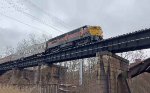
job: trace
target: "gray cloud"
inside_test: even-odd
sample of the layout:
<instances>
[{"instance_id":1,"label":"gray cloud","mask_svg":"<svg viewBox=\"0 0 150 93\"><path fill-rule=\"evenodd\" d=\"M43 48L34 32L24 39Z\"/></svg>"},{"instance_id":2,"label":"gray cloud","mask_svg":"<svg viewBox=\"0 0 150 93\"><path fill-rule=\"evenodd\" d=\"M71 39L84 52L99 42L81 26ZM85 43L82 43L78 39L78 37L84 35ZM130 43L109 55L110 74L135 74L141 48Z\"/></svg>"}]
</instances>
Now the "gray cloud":
<instances>
[{"instance_id":1,"label":"gray cloud","mask_svg":"<svg viewBox=\"0 0 150 93\"><path fill-rule=\"evenodd\" d=\"M116 35L125 33L140 29L149 27L150 23L148 20L150 20L149 15L150 15L150 11L149 10L150 6L148 5L150 2L149 0L141 0L143 1L135 0L123 0L125 1L119 0L111 0L113 1L107 0L81 0L72 0L74 1L67 0L65 1L55 0L55 2L50 2L54 4L53 6L54 6L52 10L56 10L55 13L56 14L61 18L61 14L58 13L64 12L62 14L68 17L68 24L70 24L75 27L78 27L87 24L94 25L98 25L102 26L103 29L105 34L106 34L106 37L114 36Z\"/></svg>"},{"instance_id":2,"label":"gray cloud","mask_svg":"<svg viewBox=\"0 0 150 93\"><path fill-rule=\"evenodd\" d=\"M19 31L10 29L5 29L1 28L0 31L0 37L1 43L0 44L0 48L2 48L6 46L11 46L12 45L13 46L17 44L16 40L17 41L18 41L22 39L25 35L25 34Z\"/></svg>"}]
</instances>

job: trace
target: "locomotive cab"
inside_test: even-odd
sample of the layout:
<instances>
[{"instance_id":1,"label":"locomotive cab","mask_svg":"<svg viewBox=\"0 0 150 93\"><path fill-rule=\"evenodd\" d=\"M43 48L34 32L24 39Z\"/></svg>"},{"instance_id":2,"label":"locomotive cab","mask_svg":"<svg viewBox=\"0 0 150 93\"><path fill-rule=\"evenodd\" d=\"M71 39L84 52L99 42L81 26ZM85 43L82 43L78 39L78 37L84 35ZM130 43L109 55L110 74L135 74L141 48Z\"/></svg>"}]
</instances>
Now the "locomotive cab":
<instances>
[{"instance_id":1,"label":"locomotive cab","mask_svg":"<svg viewBox=\"0 0 150 93\"><path fill-rule=\"evenodd\" d=\"M103 38L103 32L100 26L90 26L88 29L89 32L91 36L91 40L94 41L102 40Z\"/></svg>"}]
</instances>

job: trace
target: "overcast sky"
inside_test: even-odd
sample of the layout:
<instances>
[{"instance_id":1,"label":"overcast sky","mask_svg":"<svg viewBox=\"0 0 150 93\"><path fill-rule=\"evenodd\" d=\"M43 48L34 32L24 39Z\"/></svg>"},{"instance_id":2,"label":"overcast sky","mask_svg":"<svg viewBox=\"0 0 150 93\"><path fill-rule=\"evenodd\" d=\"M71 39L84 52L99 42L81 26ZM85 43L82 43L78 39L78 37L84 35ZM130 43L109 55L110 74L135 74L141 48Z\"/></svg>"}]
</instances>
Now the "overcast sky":
<instances>
[{"instance_id":1,"label":"overcast sky","mask_svg":"<svg viewBox=\"0 0 150 93\"><path fill-rule=\"evenodd\" d=\"M25 38L28 38L29 33L33 33L39 36L42 34L52 35L53 37L69 31L82 26L85 25L98 25L102 27L104 34L104 38L106 38L116 36L120 34L126 33L150 27L150 0L0 0L0 54L2 54L6 46L16 46L18 42Z\"/></svg>"}]
</instances>

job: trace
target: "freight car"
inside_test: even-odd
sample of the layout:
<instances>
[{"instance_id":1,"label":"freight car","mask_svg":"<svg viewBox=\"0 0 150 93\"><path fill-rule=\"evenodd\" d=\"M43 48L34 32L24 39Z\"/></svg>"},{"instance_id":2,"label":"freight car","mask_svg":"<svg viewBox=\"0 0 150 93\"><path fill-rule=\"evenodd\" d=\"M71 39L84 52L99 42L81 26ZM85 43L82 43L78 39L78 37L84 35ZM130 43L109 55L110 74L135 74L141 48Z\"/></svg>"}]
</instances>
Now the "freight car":
<instances>
[{"instance_id":1,"label":"freight car","mask_svg":"<svg viewBox=\"0 0 150 93\"><path fill-rule=\"evenodd\" d=\"M73 47L77 47L87 44L94 42L95 42L99 41L103 39L103 32L100 26L86 26L88 25L81 27L72 31L56 37L51 39L48 42L47 40L46 47L47 50L45 51L51 53L56 52L61 50L65 50Z\"/></svg>"}]
</instances>

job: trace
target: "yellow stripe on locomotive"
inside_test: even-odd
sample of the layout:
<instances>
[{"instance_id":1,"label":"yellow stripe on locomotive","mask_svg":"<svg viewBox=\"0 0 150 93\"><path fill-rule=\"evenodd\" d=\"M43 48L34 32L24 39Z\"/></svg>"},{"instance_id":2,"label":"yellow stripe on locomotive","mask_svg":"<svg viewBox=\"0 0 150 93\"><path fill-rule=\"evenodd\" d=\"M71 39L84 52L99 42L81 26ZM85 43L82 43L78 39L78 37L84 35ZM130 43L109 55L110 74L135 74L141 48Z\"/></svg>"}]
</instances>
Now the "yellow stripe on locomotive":
<instances>
[{"instance_id":1,"label":"yellow stripe on locomotive","mask_svg":"<svg viewBox=\"0 0 150 93\"><path fill-rule=\"evenodd\" d=\"M103 37L103 32L100 26L92 26L88 27L88 29L89 33L93 36L98 36Z\"/></svg>"}]
</instances>

